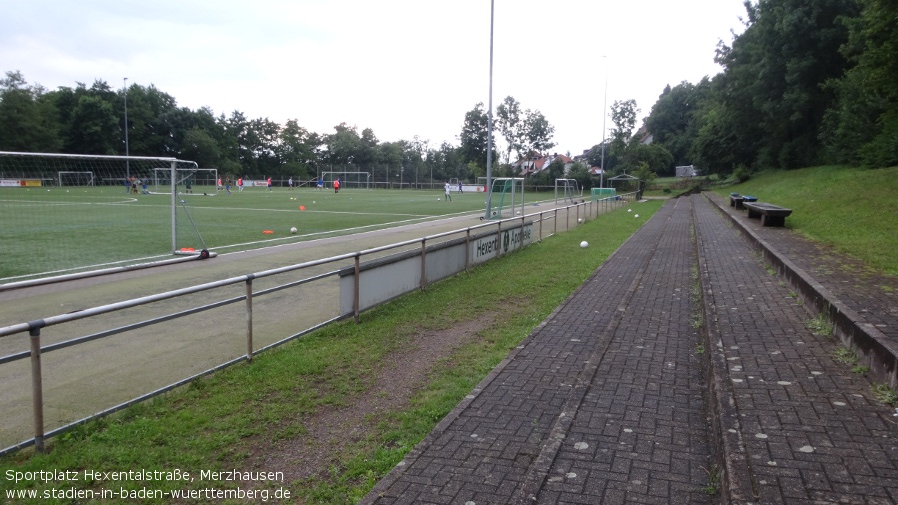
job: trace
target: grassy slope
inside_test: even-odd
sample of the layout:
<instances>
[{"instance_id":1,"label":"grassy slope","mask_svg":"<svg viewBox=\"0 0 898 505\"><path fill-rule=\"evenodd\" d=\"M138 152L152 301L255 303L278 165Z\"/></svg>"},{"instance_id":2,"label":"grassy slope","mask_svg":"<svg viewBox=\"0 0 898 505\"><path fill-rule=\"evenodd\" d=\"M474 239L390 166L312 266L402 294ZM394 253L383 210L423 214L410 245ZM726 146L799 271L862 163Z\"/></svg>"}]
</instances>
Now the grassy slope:
<instances>
[{"instance_id":1,"label":"grassy slope","mask_svg":"<svg viewBox=\"0 0 898 505\"><path fill-rule=\"evenodd\" d=\"M833 245L837 250L860 259L872 268L898 276L898 167L868 170L838 166L826 166L795 170L758 173L745 183L716 189L722 195L728 195L731 191L756 196L761 200L793 209L793 213L786 221L787 226L817 241Z\"/></svg>"},{"instance_id":2,"label":"grassy slope","mask_svg":"<svg viewBox=\"0 0 898 505\"><path fill-rule=\"evenodd\" d=\"M304 416L364 393L386 354L406 344L410 335L430 329L438 329L513 305L514 310L502 312L496 324L478 334L478 338L445 359L430 375L430 382L414 398L409 408L372 420L369 435L347 449L340 465L328 474L305 482L285 483L301 503L355 503L442 419L463 397L581 283L662 204L656 201L639 205L639 220L621 209L577 228L477 268L471 273L453 277L364 314L362 325L346 322L333 325L303 339L257 357L251 366L237 366L196 382L189 387L70 432L51 442L51 453L32 457L29 450L0 460L0 476L8 470L118 470L155 469L169 471L179 468L197 474L201 469L244 468L248 442L256 436L274 440L302 436ZM169 489L210 487L211 482L188 483L114 483L116 487ZM32 482L15 485L0 478L0 492L10 487L46 490L51 486ZM84 489L97 489L100 484L80 481L73 486ZM579 248L582 239L590 242L590 248Z\"/></svg>"}]
</instances>

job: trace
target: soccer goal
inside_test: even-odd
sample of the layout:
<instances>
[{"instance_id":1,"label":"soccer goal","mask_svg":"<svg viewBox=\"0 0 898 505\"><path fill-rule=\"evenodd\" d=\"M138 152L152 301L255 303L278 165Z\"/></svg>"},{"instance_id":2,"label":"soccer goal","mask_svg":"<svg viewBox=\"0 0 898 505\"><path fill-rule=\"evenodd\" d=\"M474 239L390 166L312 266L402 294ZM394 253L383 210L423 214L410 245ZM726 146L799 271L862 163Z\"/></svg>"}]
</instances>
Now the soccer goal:
<instances>
[{"instance_id":1,"label":"soccer goal","mask_svg":"<svg viewBox=\"0 0 898 505\"><path fill-rule=\"evenodd\" d=\"M95 180L93 172L89 171L58 171L58 184L60 187L67 186L95 186Z\"/></svg>"},{"instance_id":2,"label":"soccer goal","mask_svg":"<svg viewBox=\"0 0 898 505\"><path fill-rule=\"evenodd\" d=\"M515 209L519 207L517 214L522 215L524 211L524 178L493 178L491 184L491 190L487 200L488 204L487 215L489 219L503 219L515 216Z\"/></svg>"},{"instance_id":3,"label":"soccer goal","mask_svg":"<svg viewBox=\"0 0 898 505\"><path fill-rule=\"evenodd\" d=\"M340 189L347 189L351 188L360 189L371 189L370 184L370 172L358 171L354 172L350 171L331 171L329 172L322 172L322 179L326 188L333 188L333 183L336 179L340 179Z\"/></svg>"},{"instance_id":4,"label":"soccer goal","mask_svg":"<svg viewBox=\"0 0 898 505\"><path fill-rule=\"evenodd\" d=\"M172 185L172 171L171 167L153 168L154 194L171 194L173 186L177 193L184 195L217 195L218 170L213 168L208 169L194 168L176 168L174 183Z\"/></svg>"},{"instance_id":5,"label":"soccer goal","mask_svg":"<svg viewBox=\"0 0 898 505\"><path fill-rule=\"evenodd\" d=\"M0 264L0 283L139 264L170 258L174 254L200 254L205 247L199 232L201 221L194 222L191 209L170 187L168 195L144 194L142 184L161 174L157 169L167 166L169 182L177 180L179 174L196 170L196 163L170 158L0 152L0 212L4 217L0 222L0 235L4 248L4 257Z\"/></svg>"},{"instance_id":6,"label":"soccer goal","mask_svg":"<svg viewBox=\"0 0 898 505\"><path fill-rule=\"evenodd\" d=\"M573 203L582 198L582 190L579 186L578 182L575 179L559 178L555 180L555 202L557 205L560 195L562 199L562 202Z\"/></svg>"}]
</instances>

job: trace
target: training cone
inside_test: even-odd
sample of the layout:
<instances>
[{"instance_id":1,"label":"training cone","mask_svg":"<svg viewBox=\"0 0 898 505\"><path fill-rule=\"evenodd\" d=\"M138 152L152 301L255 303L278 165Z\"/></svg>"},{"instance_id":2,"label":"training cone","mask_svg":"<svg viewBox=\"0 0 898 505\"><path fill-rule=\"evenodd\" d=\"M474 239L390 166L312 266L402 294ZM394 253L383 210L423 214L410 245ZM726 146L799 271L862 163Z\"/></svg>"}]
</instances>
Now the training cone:
<instances>
[{"instance_id":1,"label":"training cone","mask_svg":"<svg viewBox=\"0 0 898 505\"><path fill-rule=\"evenodd\" d=\"M270 230L263 230L263 234L274 234L274 231Z\"/></svg>"},{"instance_id":2,"label":"training cone","mask_svg":"<svg viewBox=\"0 0 898 505\"><path fill-rule=\"evenodd\" d=\"M306 209L306 207L304 205L300 205L299 208L301 211L305 211Z\"/></svg>"}]
</instances>

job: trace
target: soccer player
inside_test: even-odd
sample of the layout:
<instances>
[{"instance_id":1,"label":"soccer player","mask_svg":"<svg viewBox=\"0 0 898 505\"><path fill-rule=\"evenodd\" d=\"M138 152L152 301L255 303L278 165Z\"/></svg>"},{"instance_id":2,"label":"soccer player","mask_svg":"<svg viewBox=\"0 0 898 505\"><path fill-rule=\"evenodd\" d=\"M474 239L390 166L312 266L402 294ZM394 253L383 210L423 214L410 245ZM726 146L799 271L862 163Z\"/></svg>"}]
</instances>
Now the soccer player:
<instances>
[{"instance_id":1,"label":"soccer player","mask_svg":"<svg viewBox=\"0 0 898 505\"><path fill-rule=\"evenodd\" d=\"M446 200L450 202L452 201L451 196L451 191L449 181L446 181L444 188L445 190L445 194Z\"/></svg>"},{"instance_id":2,"label":"soccer player","mask_svg":"<svg viewBox=\"0 0 898 505\"><path fill-rule=\"evenodd\" d=\"M293 180L291 176L288 180L288 186L289 190L293 190L294 189L293 184Z\"/></svg>"},{"instance_id":3,"label":"soccer player","mask_svg":"<svg viewBox=\"0 0 898 505\"><path fill-rule=\"evenodd\" d=\"M340 184L340 178L336 178L338 179L335 179L334 184L335 194L339 192Z\"/></svg>"}]
</instances>

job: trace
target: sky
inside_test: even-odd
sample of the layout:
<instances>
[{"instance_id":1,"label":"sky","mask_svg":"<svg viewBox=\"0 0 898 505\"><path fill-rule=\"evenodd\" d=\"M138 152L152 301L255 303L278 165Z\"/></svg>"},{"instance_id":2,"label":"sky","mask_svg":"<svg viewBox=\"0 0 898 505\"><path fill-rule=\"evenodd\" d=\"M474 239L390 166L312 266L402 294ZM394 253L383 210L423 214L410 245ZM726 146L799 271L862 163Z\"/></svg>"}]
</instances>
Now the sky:
<instances>
[{"instance_id":1,"label":"sky","mask_svg":"<svg viewBox=\"0 0 898 505\"><path fill-rule=\"evenodd\" d=\"M479 103L489 104L491 88L493 110L509 95L525 110L540 111L555 129L553 152L577 154L599 143L612 125L608 114L614 101L636 100L640 124L667 85L699 81L722 70L713 61L718 40L728 44L743 30L744 0L645 0L634 2L494 0L492 17L490 0L175 0L138 1L124 0L0 0L0 72L20 71L27 82L51 89L103 81L120 90L124 83L154 86L193 111L208 106L216 116L241 111L248 119L267 118L282 125L291 118L310 131L328 135L342 122L362 130L370 127L379 141L413 140L416 135L435 149L445 141L457 146L465 115ZM490 70L491 18L493 27L492 84Z\"/></svg>"}]
</instances>

